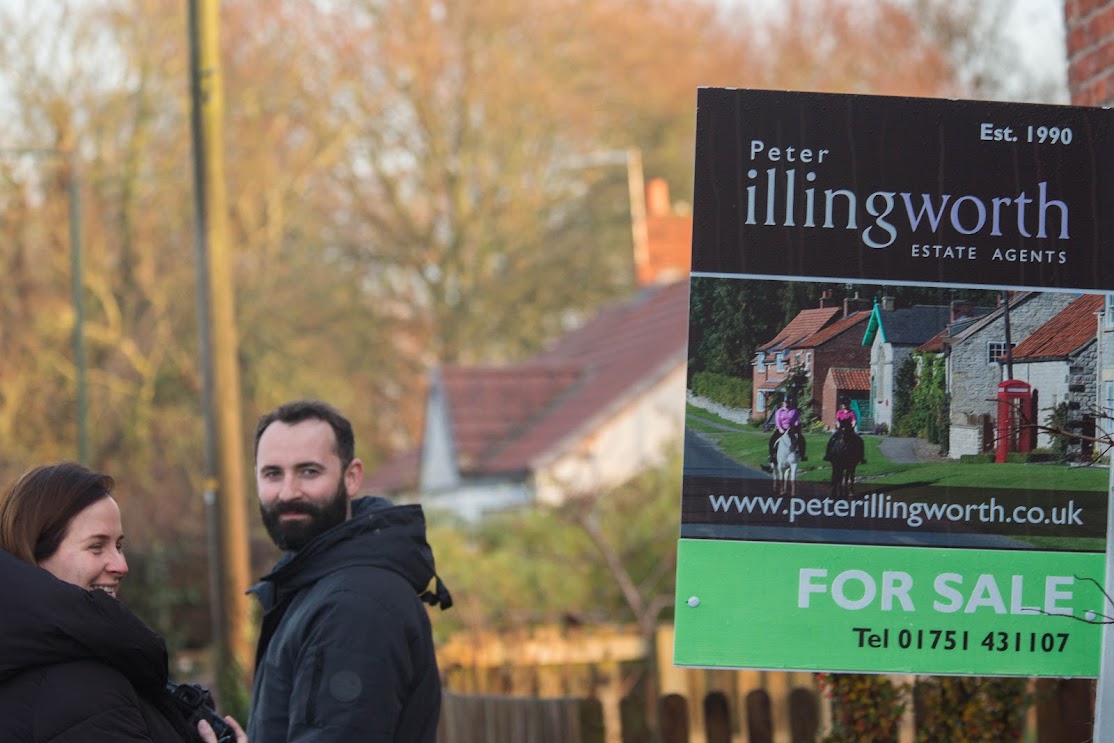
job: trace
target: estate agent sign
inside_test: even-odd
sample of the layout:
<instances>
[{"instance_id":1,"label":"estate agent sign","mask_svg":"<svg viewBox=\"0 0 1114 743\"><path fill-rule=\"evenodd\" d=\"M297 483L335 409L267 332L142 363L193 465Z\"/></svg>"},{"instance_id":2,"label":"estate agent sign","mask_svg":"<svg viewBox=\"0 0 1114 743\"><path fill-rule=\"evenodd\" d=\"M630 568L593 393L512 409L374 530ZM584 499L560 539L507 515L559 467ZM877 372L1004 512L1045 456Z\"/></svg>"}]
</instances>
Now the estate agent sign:
<instances>
[{"instance_id":1,"label":"estate agent sign","mask_svg":"<svg viewBox=\"0 0 1114 743\"><path fill-rule=\"evenodd\" d=\"M1114 322L1105 293L1114 289L1114 129L1109 111L1078 107L702 88L698 98L689 356L696 368L710 367L702 338L752 332L761 317L780 317L757 341L751 427L690 415L686 441L677 583L675 663L688 666L938 674L1098 676L1102 625L1114 612L1104 589L1109 474L1098 461L1114 395ZM936 425L942 457L905 456L893 438L871 434L898 430L912 415L893 406L916 385L933 385L951 402ZM773 409L787 390L812 426L807 461L764 473ZM852 478L835 483L824 451L837 398L851 405L866 444L866 464L848 463ZM734 321L708 315L704 297L738 297Z\"/></svg>"}]
</instances>

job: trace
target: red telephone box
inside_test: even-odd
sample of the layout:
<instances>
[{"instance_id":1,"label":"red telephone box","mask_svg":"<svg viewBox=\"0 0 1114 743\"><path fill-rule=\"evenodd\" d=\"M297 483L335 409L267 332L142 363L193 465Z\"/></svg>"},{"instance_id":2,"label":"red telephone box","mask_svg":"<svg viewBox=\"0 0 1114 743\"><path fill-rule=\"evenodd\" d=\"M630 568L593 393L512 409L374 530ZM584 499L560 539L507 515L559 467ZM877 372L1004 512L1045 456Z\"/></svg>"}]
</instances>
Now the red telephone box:
<instances>
[{"instance_id":1,"label":"red telephone box","mask_svg":"<svg viewBox=\"0 0 1114 743\"><path fill-rule=\"evenodd\" d=\"M996 453L995 462L1004 463L1009 452L1028 452L1034 449L1036 444L1036 431L1037 394L1028 383L1018 380L1005 380L998 385L997 398Z\"/></svg>"}]
</instances>

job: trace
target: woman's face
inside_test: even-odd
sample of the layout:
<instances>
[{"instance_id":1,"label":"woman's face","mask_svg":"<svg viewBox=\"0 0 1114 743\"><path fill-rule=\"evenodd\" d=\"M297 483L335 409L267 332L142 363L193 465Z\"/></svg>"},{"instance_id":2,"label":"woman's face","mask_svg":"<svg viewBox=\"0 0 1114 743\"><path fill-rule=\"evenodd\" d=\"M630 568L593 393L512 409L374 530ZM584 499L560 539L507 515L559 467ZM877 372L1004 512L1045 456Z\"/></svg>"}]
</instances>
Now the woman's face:
<instances>
[{"instance_id":1,"label":"woman's face","mask_svg":"<svg viewBox=\"0 0 1114 743\"><path fill-rule=\"evenodd\" d=\"M129 573L123 550L124 536L119 508L111 497L103 497L77 514L70 523L66 533L56 552L41 562L40 566L61 580L77 585L88 590L101 589L116 597L120 582Z\"/></svg>"}]
</instances>

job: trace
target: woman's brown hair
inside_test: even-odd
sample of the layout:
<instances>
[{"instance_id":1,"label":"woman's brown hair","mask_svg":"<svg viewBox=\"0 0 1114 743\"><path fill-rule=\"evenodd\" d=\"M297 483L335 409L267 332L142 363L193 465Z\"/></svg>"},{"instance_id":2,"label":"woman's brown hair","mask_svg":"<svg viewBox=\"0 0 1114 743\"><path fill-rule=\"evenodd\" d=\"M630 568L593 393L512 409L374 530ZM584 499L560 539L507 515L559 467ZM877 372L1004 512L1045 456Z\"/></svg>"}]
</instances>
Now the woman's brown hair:
<instances>
[{"instance_id":1,"label":"woman's brown hair","mask_svg":"<svg viewBox=\"0 0 1114 743\"><path fill-rule=\"evenodd\" d=\"M77 463L64 462L58 464L39 466L25 473L12 484L0 499L0 548L29 563L37 564L53 555L62 541L73 518L90 505L110 495L115 482L110 476L93 471Z\"/></svg>"}]
</instances>

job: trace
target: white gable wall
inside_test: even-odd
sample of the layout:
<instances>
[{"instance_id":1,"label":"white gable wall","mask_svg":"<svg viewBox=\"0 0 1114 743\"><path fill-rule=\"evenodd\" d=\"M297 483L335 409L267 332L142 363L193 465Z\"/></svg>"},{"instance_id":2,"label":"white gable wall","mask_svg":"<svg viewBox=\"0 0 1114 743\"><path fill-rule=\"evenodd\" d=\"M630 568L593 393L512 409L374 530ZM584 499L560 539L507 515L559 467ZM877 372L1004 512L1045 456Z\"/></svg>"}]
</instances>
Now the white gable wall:
<instances>
[{"instance_id":1,"label":"white gable wall","mask_svg":"<svg viewBox=\"0 0 1114 743\"><path fill-rule=\"evenodd\" d=\"M455 450L451 428L451 418L440 373L434 372L431 377L429 390L427 396L425 417L421 448L419 478L419 491L424 492L435 492L455 488L460 484L460 474L457 467Z\"/></svg>"},{"instance_id":2,"label":"white gable wall","mask_svg":"<svg viewBox=\"0 0 1114 743\"><path fill-rule=\"evenodd\" d=\"M424 509L430 513L440 510L450 511L456 516L468 521L477 521L488 513L533 505L533 492L528 483L510 479L502 480L492 479L484 481L465 481L451 488L435 492L422 492L420 502Z\"/></svg>"},{"instance_id":3,"label":"white gable wall","mask_svg":"<svg viewBox=\"0 0 1114 743\"><path fill-rule=\"evenodd\" d=\"M678 365L663 378L611 414L604 416L599 428L586 432L579 440L569 442L555 458L539 467L535 477L537 503L561 505L569 494L582 493L588 494L619 485L644 471L662 465L672 451L680 449L683 440L686 379L686 368L683 363Z\"/></svg>"},{"instance_id":4,"label":"white gable wall","mask_svg":"<svg viewBox=\"0 0 1114 743\"><path fill-rule=\"evenodd\" d=\"M1038 392L1038 425L1045 425L1049 414L1055 406L1068 398L1069 366L1068 361L1046 361L1033 363L1013 363L1014 378L1028 383ZM1043 448L1051 448L1052 440L1049 434L1043 431L1038 431L1037 446Z\"/></svg>"},{"instance_id":5,"label":"white gable wall","mask_svg":"<svg viewBox=\"0 0 1114 743\"><path fill-rule=\"evenodd\" d=\"M871 377L871 390L875 425L885 425L892 428L893 418L893 407L892 403L893 391L894 357L894 349L892 345L883 341L883 334L880 330L875 335L871 349L870 373Z\"/></svg>"}]
</instances>

